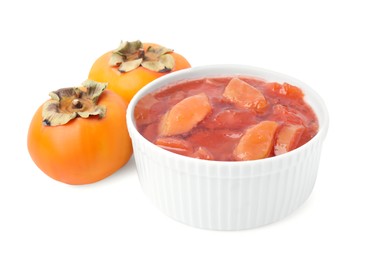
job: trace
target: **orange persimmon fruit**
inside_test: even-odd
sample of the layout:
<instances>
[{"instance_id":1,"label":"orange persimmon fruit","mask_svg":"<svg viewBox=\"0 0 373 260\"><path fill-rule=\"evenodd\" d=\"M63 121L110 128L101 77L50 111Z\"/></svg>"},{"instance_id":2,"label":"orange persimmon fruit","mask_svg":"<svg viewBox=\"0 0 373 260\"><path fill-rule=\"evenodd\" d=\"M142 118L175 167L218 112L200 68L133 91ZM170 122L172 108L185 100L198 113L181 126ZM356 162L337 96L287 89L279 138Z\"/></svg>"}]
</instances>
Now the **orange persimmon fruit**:
<instances>
[{"instance_id":1,"label":"orange persimmon fruit","mask_svg":"<svg viewBox=\"0 0 373 260\"><path fill-rule=\"evenodd\" d=\"M105 90L106 84L86 80L82 87L60 89L50 93L51 99L45 102L36 112L30 124L27 143L29 152L36 165L46 174L56 180L64 183L76 185L94 183L109 176L126 164L132 154L132 147L126 124L126 113L127 105L120 96L109 90Z\"/></svg>"},{"instance_id":2,"label":"orange persimmon fruit","mask_svg":"<svg viewBox=\"0 0 373 260\"><path fill-rule=\"evenodd\" d=\"M133 42L122 42L116 50L110 51L104 54L95 61L90 70L88 78L95 81L108 83L108 89L112 90L121 96L125 101L129 103L133 96L144 86L154 80L168 73L191 67L188 61L181 55L171 50L154 43L143 43L138 40Z\"/></svg>"}]
</instances>

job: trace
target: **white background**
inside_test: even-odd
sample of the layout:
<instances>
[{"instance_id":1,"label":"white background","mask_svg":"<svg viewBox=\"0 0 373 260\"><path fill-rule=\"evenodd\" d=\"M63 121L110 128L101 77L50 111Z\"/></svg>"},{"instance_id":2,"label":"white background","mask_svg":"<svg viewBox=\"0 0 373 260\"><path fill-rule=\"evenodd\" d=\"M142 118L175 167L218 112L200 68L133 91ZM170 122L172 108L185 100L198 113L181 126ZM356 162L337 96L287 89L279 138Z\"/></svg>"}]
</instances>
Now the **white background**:
<instances>
[{"instance_id":1,"label":"white background","mask_svg":"<svg viewBox=\"0 0 373 260\"><path fill-rule=\"evenodd\" d=\"M0 2L0 106L1 110L0 159L0 259L271 259L372 259L373 206L372 133L373 16L369 1L267 1L124 1L14 1ZM155 42L171 48L185 56L193 66L218 63L238 63L262 67L291 75L309 84L323 97L329 109L331 121L321 160L318 178L312 194L305 204L284 220L258 229L235 232L222 232L201 230L181 224L167 217L151 204L141 190L133 160L112 176L98 183L82 186L70 186L50 179L37 168L29 157L26 142L29 122L37 107L47 99L50 91L63 87L74 86L86 79L91 65L104 52L116 48L120 40L138 40Z\"/></svg>"}]
</instances>

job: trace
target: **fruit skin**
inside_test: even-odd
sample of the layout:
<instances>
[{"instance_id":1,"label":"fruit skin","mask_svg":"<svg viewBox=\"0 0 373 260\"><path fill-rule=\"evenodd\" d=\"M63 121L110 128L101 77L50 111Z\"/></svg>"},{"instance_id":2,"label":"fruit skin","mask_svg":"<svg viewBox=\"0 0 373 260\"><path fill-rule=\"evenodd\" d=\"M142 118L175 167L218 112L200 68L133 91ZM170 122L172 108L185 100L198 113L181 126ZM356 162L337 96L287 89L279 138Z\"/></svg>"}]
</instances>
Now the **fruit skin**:
<instances>
[{"instance_id":1,"label":"fruit skin","mask_svg":"<svg viewBox=\"0 0 373 260\"><path fill-rule=\"evenodd\" d=\"M46 126L42 124L42 105L36 112L30 124L27 143L29 152L34 162L45 174L58 181L76 185L93 183L108 177L128 162L132 154L132 145L128 132L126 122L126 113L127 105L120 97L111 91L105 90L101 95L99 99L99 104L107 107L106 115L101 119L97 116L86 118L76 118L64 125L56 126Z\"/></svg>"},{"instance_id":2,"label":"fruit skin","mask_svg":"<svg viewBox=\"0 0 373 260\"><path fill-rule=\"evenodd\" d=\"M95 81L108 83L108 89L112 90L118 94L128 103L129 103L133 96L144 86L154 80L168 73L151 71L141 66L129 72L123 72L118 71L117 67L113 67L108 64L113 51L109 51L97 59L94 63L89 73L88 78ZM192 67L191 66L188 61L181 55L172 51L169 55L172 55L175 61L175 66L170 72ZM152 43L144 43L142 48L146 49L150 46L157 47L160 45Z\"/></svg>"}]
</instances>

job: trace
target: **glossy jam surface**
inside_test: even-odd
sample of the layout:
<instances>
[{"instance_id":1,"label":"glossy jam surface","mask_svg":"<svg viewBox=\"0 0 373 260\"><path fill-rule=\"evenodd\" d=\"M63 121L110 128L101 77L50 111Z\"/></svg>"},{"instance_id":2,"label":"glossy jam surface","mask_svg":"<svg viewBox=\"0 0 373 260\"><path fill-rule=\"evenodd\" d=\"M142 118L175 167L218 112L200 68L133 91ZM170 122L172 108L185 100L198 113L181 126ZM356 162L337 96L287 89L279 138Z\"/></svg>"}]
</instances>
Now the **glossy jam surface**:
<instances>
[{"instance_id":1,"label":"glossy jam surface","mask_svg":"<svg viewBox=\"0 0 373 260\"><path fill-rule=\"evenodd\" d=\"M245 77L220 77L185 81L165 87L143 97L136 106L135 111L136 126L140 133L147 139L162 148L183 155L207 160L228 161L255 160L280 155L297 148L310 140L318 132L318 121L312 109L304 100L304 95L300 88L287 83L267 82L260 79Z\"/></svg>"}]
</instances>

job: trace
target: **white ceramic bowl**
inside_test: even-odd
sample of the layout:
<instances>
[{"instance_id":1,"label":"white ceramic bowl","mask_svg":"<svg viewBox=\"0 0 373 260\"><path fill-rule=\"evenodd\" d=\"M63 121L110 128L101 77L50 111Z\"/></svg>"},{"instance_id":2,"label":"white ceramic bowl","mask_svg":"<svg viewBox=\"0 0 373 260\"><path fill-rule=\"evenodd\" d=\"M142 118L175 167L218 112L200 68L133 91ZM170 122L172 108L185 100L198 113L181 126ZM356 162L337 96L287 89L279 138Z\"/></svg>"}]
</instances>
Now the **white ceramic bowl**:
<instances>
[{"instance_id":1,"label":"white ceramic bowl","mask_svg":"<svg viewBox=\"0 0 373 260\"><path fill-rule=\"evenodd\" d=\"M183 223L200 228L218 230L237 230L253 228L271 223L283 218L302 205L309 196L314 186L318 169L323 140L325 139L328 127L328 115L327 110L321 98L306 84L289 76L259 68L240 65L211 65L191 68L169 74L152 82L139 91L130 102L127 112L127 125L132 140L136 165L140 182L145 193L155 204L162 211L169 216ZM306 144L288 153L275 157L252 161L232 162L202 160L179 155L158 147L143 137L136 129L134 118L134 107L143 96L160 88L180 81L207 77L228 76L238 75L258 77L268 81L287 82L301 88L305 94L305 99L317 115L319 122L319 133Z\"/></svg>"}]
</instances>

